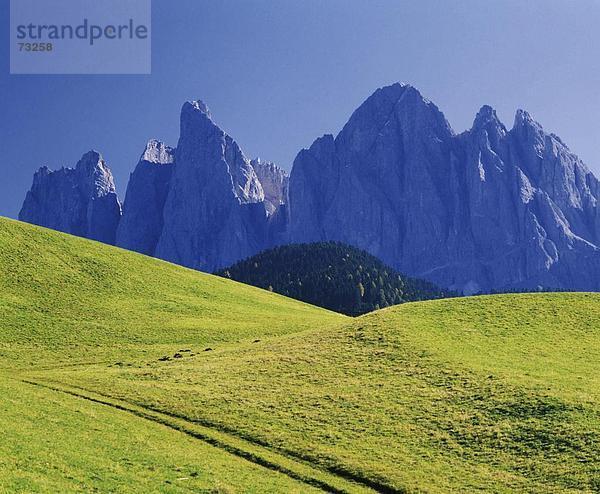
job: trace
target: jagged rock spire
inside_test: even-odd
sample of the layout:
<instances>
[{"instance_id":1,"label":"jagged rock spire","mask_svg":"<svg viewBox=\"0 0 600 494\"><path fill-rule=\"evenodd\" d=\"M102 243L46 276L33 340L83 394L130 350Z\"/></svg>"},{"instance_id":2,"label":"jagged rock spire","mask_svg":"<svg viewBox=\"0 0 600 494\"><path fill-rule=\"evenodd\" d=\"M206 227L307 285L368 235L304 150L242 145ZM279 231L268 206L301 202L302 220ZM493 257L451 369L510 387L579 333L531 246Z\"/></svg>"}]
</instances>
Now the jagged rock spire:
<instances>
[{"instance_id":1,"label":"jagged rock spire","mask_svg":"<svg viewBox=\"0 0 600 494\"><path fill-rule=\"evenodd\" d=\"M600 290L600 182L555 134L548 133L524 110L517 111L512 129L507 130L489 105L481 107L470 130L456 136L440 110L409 84L396 84L378 89L355 111L337 136L325 135L297 155L290 178L272 163L246 159L236 142L215 123L206 105L198 100L182 105L180 137L176 151L155 140L148 143L129 183L117 244L194 268L211 271L251 255L276 243L338 240L365 249L401 271L465 293L509 289L559 289ZM75 168L53 172L44 167L37 172L19 217L23 220L112 243L121 212L110 172L97 152L85 154Z\"/></svg>"},{"instance_id":2,"label":"jagged rock spire","mask_svg":"<svg viewBox=\"0 0 600 494\"><path fill-rule=\"evenodd\" d=\"M163 229L163 219L164 207L167 196L174 167L175 155L175 150L162 142L154 139L148 142L134 171L130 176L123 208L123 215L117 231L116 244L120 247L136 251L148 255L153 255L158 241Z\"/></svg>"},{"instance_id":3,"label":"jagged rock spire","mask_svg":"<svg viewBox=\"0 0 600 494\"><path fill-rule=\"evenodd\" d=\"M111 244L115 244L115 236L121 213L121 208L117 196L112 174L102 157L97 151L89 151L83 155L74 168L62 168L56 171L51 171L45 166L39 169L34 176L32 187L26 197L19 215L20 220L79 236L85 237Z\"/></svg>"}]
</instances>

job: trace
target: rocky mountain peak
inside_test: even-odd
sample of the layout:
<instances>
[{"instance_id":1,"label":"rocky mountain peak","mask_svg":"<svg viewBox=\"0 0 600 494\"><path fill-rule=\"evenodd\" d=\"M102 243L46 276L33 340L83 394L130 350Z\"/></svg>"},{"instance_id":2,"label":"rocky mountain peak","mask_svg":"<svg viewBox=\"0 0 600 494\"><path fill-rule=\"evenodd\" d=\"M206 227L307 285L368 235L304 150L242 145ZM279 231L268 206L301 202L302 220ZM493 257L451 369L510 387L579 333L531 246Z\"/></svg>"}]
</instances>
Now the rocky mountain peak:
<instances>
[{"instance_id":1,"label":"rocky mountain peak","mask_svg":"<svg viewBox=\"0 0 600 494\"><path fill-rule=\"evenodd\" d=\"M98 151L94 150L90 150L82 155L81 159L79 161L76 166L76 168L90 166L94 167L95 166L103 161L102 155Z\"/></svg>"},{"instance_id":2,"label":"rocky mountain peak","mask_svg":"<svg viewBox=\"0 0 600 494\"><path fill-rule=\"evenodd\" d=\"M180 118L180 138L187 132L194 127L215 125L212 121L212 116L206 105L199 100L197 101L189 101L184 103L181 109Z\"/></svg>"},{"instance_id":3,"label":"rocky mountain peak","mask_svg":"<svg viewBox=\"0 0 600 494\"><path fill-rule=\"evenodd\" d=\"M283 204L287 202L287 193L289 182L289 176L287 172L273 163L268 161L264 161L259 158L256 158L250 161L264 192L264 199L267 206L267 211L270 216Z\"/></svg>"},{"instance_id":4,"label":"rocky mountain peak","mask_svg":"<svg viewBox=\"0 0 600 494\"><path fill-rule=\"evenodd\" d=\"M337 240L365 249L399 270L466 293L506 288L545 287L583 287L600 290L599 280L588 272L600 273L600 252L596 246L600 236L599 183L558 138L545 132L526 111L518 111L510 133L499 120L493 108L487 105L478 112L471 130L457 137L438 108L409 85L395 84L377 90L355 111L332 145L322 137L297 155L290 178L290 238L295 242Z\"/></svg>"},{"instance_id":5,"label":"rocky mountain peak","mask_svg":"<svg viewBox=\"0 0 600 494\"><path fill-rule=\"evenodd\" d=\"M74 168L62 168L53 172L47 167L43 167L35 174L32 186L27 195L19 215L20 220L25 221L61 231L111 244L115 243L116 230L121 216L121 207L117 197L112 173L98 151L89 151L83 155Z\"/></svg>"},{"instance_id":6,"label":"rocky mountain peak","mask_svg":"<svg viewBox=\"0 0 600 494\"><path fill-rule=\"evenodd\" d=\"M177 148L179 153L182 143L184 148L195 144L193 140L206 138L208 134L213 134L218 140L225 134L212 120L210 113L207 109L204 104L199 104L202 102L188 102L183 103L180 115L180 134Z\"/></svg>"},{"instance_id":7,"label":"rocky mountain peak","mask_svg":"<svg viewBox=\"0 0 600 494\"><path fill-rule=\"evenodd\" d=\"M207 117L212 119L212 115L207 105L201 100L197 100L193 101L185 102L184 107L185 109L186 105L190 106L193 110L196 110L202 113L207 116Z\"/></svg>"},{"instance_id":8,"label":"rocky mountain peak","mask_svg":"<svg viewBox=\"0 0 600 494\"><path fill-rule=\"evenodd\" d=\"M110 194L116 194L116 190L112 173L100 153L94 150L85 153L75 166L75 171L78 176L78 181L81 186L88 185L87 194L100 197Z\"/></svg>"},{"instance_id":9,"label":"rocky mountain peak","mask_svg":"<svg viewBox=\"0 0 600 494\"><path fill-rule=\"evenodd\" d=\"M474 130L484 129L487 130L493 129L502 133L502 134L506 134L506 129L502 122L499 119L496 112L492 107L488 105L484 105L478 112L474 120L472 128Z\"/></svg>"},{"instance_id":10,"label":"rocky mountain peak","mask_svg":"<svg viewBox=\"0 0 600 494\"><path fill-rule=\"evenodd\" d=\"M175 165L175 150L167 146L163 142L153 139L148 142L135 169L130 177L123 207L123 215L117 231L116 244L121 247L148 255L153 255L163 227L163 213L172 175Z\"/></svg>"},{"instance_id":11,"label":"rocky mountain peak","mask_svg":"<svg viewBox=\"0 0 600 494\"><path fill-rule=\"evenodd\" d=\"M146 147L141 156L140 161L145 161L156 164L170 164L174 162L174 158L175 150L162 142L155 139L150 139L147 144Z\"/></svg>"},{"instance_id":12,"label":"rocky mountain peak","mask_svg":"<svg viewBox=\"0 0 600 494\"><path fill-rule=\"evenodd\" d=\"M495 110L490 105L485 105L481 107L474 120L473 126L469 132L484 148L489 147L498 153L502 143L507 134L507 130L498 117Z\"/></svg>"},{"instance_id":13,"label":"rocky mountain peak","mask_svg":"<svg viewBox=\"0 0 600 494\"><path fill-rule=\"evenodd\" d=\"M515 116L513 127L519 127L527 125L532 126L541 127L533 118L530 113L525 110L521 109L517 109Z\"/></svg>"},{"instance_id":14,"label":"rocky mountain peak","mask_svg":"<svg viewBox=\"0 0 600 494\"><path fill-rule=\"evenodd\" d=\"M234 139L222 130L213 120L205 104L200 101L186 103L182 106L180 135L175 154L175 164L170 181L163 214L164 225L157 242L155 255L170 261L198 269L210 271L252 253L266 243L267 233L267 214L264 191L255 170Z\"/></svg>"},{"instance_id":15,"label":"rocky mountain peak","mask_svg":"<svg viewBox=\"0 0 600 494\"><path fill-rule=\"evenodd\" d=\"M438 107L410 85L397 83L378 89L359 106L336 137L326 134L298 153L290 175L272 163L258 159L248 160L236 142L215 123L206 105L200 101L184 103L181 112L181 132L176 150L154 139L148 142L130 179L117 239L119 245L193 268L210 271L232 263L276 244L335 240L362 248L402 272L465 293L508 289L551 288L600 290L600 182L556 135L548 133L525 110L517 111L512 129L508 132L491 106L482 106L470 130L456 136ZM43 166L36 174L19 217L25 221L112 243L120 212L111 172L98 152L87 152L74 168L52 171Z\"/></svg>"},{"instance_id":16,"label":"rocky mountain peak","mask_svg":"<svg viewBox=\"0 0 600 494\"><path fill-rule=\"evenodd\" d=\"M543 146L543 142L546 136L546 135L541 125L536 121L533 118L527 111L520 109L516 111L513 127L510 132L525 142L536 143L535 146L539 148Z\"/></svg>"},{"instance_id":17,"label":"rocky mountain peak","mask_svg":"<svg viewBox=\"0 0 600 494\"><path fill-rule=\"evenodd\" d=\"M352 115L335 140L335 146L345 155L340 159L347 163L354 161L357 166L367 169L365 164L373 161L371 150L387 147L390 142L399 153L398 145L403 141L405 145L421 147L426 143L421 137L425 136L444 142L452 137L453 132L444 116L434 104L422 96L420 92L410 85L397 83L377 89Z\"/></svg>"},{"instance_id":18,"label":"rocky mountain peak","mask_svg":"<svg viewBox=\"0 0 600 494\"><path fill-rule=\"evenodd\" d=\"M48 176L51 172L51 171L47 165L42 165L38 170L34 172L33 182L33 186L39 186L39 184L41 184L44 179L44 177Z\"/></svg>"},{"instance_id":19,"label":"rocky mountain peak","mask_svg":"<svg viewBox=\"0 0 600 494\"><path fill-rule=\"evenodd\" d=\"M379 89L363 103L350 119L347 125L352 126L359 122L371 121L373 126L381 132L394 122L401 126L406 133L419 132L424 132L430 135L446 136L454 132L437 106L425 97L412 85L396 83Z\"/></svg>"},{"instance_id":20,"label":"rocky mountain peak","mask_svg":"<svg viewBox=\"0 0 600 494\"><path fill-rule=\"evenodd\" d=\"M195 179L205 184L218 179L221 183L232 191L238 202L243 203L260 202L264 200L264 193L254 170L234 139L222 130L213 120L205 104L198 100L194 102L186 102L182 108L180 122L180 136L176 152L175 160L179 165L179 173L183 173L186 168L194 169Z\"/></svg>"}]
</instances>

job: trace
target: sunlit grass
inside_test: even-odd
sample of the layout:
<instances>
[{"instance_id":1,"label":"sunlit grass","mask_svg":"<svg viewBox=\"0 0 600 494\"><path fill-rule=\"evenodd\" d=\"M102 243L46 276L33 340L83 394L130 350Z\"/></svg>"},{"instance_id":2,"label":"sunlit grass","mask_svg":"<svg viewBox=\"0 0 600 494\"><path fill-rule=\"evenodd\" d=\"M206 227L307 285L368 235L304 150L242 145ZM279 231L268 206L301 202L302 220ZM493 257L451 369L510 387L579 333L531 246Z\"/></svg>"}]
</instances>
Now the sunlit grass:
<instances>
[{"instance_id":1,"label":"sunlit grass","mask_svg":"<svg viewBox=\"0 0 600 494\"><path fill-rule=\"evenodd\" d=\"M328 480L350 481L343 491L378 490L405 492L599 492L600 479L600 294L499 295L404 304L353 320L266 292L88 241L0 219L0 397L0 486L8 492L105 491L307 492L311 486L283 476L278 469L265 469L203 442L121 410L20 382L24 379L80 389L148 410L155 410L238 441L307 468L317 467ZM199 472L191 482L178 479Z\"/></svg>"},{"instance_id":2,"label":"sunlit grass","mask_svg":"<svg viewBox=\"0 0 600 494\"><path fill-rule=\"evenodd\" d=\"M407 304L356 319L337 331L317 330L190 357L176 362L135 361L130 368L100 367L55 373L51 379L74 383L153 408L174 413L253 440L326 468L382 487L437 492L486 490L497 492L593 492L600 487L600 386L598 368L600 357L600 295L591 294L540 294L481 297Z\"/></svg>"}]
</instances>

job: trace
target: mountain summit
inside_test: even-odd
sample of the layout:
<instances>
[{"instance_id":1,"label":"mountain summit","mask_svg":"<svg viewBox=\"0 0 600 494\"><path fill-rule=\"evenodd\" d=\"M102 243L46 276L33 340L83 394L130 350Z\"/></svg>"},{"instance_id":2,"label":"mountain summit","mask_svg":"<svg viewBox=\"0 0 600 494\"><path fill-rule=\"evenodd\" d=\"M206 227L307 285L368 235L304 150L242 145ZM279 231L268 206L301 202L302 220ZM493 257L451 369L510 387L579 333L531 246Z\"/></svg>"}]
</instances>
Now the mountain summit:
<instances>
[{"instance_id":1,"label":"mountain summit","mask_svg":"<svg viewBox=\"0 0 600 494\"><path fill-rule=\"evenodd\" d=\"M365 249L401 271L465 293L483 292L492 290L550 288L598 290L600 273L598 181L579 159L555 136L548 134L524 111L517 111L514 128L508 132L489 105L481 108L470 131L455 135L438 109L410 86L396 84L377 91L356 111L336 139L324 136L296 157L290 180L291 240L296 241L338 240Z\"/></svg>"},{"instance_id":2,"label":"mountain summit","mask_svg":"<svg viewBox=\"0 0 600 494\"><path fill-rule=\"evenodd\" d=\"M175 155L175 166L164 206L163 217L164 225L156 247L155 256L193 268L210 271L252 254L267 247L268 229L268 217L263 188L254 169L235 141L215 124L206 105L200 102L183 104L180 122L180 136Z\"/></svg>"},{"instance_id":3,"label":"mountain summit","mask_svg":"<svg viewBox=\"0 0 600 494\"><path fill-rule=\"evenodd\" d=\"M148 144L131 178L118 231L115 224L121 216L110 174L102 161L99 179L91 192L77 172L39 170L19 219L113 243L128 248L200 270L213 271L277 244L339 241L366 250L399 271L466 294L499 290L559 289L600 291L600 185L596 178L556 135L547 132L526 111L518 110L511 130L501 123L492 107L485 105L479 111L470 130L456 135L439 109L411 85L396 84L378 89L355 111L337 136L324 135L297 155L290 177L272 163L247 159L233 138L218 127L206 105L199 100L182 105L180 138L176 150L154 140ZM97 196L110 195L108 210L99 213ZM95 202L89 215L87 207L92 198Z\"/></svg>"},{"instance_id":4,"label":"mountain summit","mask_svg":"<svg viewBox=\"0 0 600 494\"><path fill-rule=\"evenodd\" d=\"M121 214L121 207L118 200L112 174L101 155L95 151L89 151L83 155L74 168L63 168L54 172L43 166L35 173L32 186L26 197L19 214L19 220L111 244L115 243L116 230Z\"/></svg>"},{"instance_id":5,"label":"mountain summit","mask_svg":"<svg viewBox=\"0 0 600 494\"><path fill-rule=\"evenodd\" d=\"M163 212L174 167L175 150L161 142L156 140L150 140L147 145L134 171L130 176L123 208L123 214L117 231L116 244L121 247L148 255L153 255L163 229Z\"/></svg>"}]
</instances>

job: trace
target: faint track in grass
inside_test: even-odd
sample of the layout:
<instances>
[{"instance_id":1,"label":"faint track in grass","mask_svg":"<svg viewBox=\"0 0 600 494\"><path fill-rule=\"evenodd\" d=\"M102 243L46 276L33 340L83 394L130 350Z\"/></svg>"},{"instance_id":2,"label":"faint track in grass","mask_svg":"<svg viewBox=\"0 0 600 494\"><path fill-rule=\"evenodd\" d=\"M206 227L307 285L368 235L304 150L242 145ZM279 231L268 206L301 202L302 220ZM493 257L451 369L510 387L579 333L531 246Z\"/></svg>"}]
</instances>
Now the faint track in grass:
<instances>
[{"instance_id":1,"label":"faint track in grass","mask_svg":"<svg viewBox=\"0 0 600 494\"><path fill-rule=\"evenodd\" d=\"M60 383L20 378L21 382L69 395L132 414L136 416L168 427L273 471L284 474L293 479L331 493L361 493L378 492L386 494L406 492L371 480L358 477L344 470L320 468L300 458L296 459L251 441L207 425L197 423L176 415L165 413L143 406L78 387L65 385Z\"/></svg>"}]
</instances>

